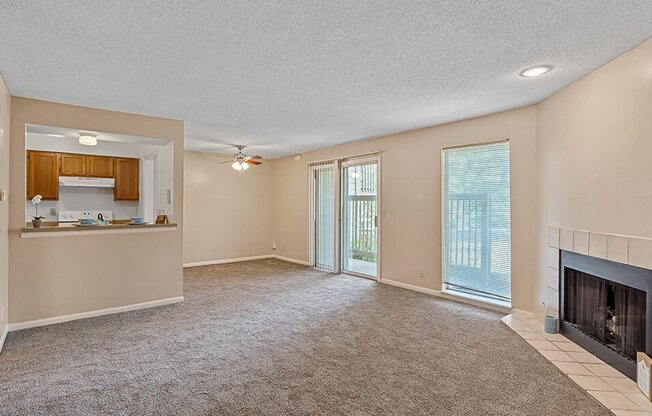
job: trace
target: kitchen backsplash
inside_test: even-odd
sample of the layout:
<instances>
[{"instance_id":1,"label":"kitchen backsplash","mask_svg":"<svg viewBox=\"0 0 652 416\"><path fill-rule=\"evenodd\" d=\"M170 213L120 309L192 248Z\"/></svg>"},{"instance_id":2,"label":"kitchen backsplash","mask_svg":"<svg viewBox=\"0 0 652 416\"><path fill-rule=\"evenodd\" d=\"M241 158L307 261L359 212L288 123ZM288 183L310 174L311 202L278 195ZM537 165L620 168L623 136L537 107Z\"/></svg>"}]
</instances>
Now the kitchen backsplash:
<instances>
[{"instance_id":1,"label":"kitchen backsplash","mask_svg":"<svg viewBox=\"0 0 652 416\"><path fill-rule=\"evenodd\" d=\"M45 217L45 221L57 220L57 212L60 210L64 211L87 210L102 210L113 211L115 219L126 219L139 215L139 201L113 201L113 188L92 188L60 187L60 197L58 201L42 201L39 207L39 215ZM35 210L30 201L26 201L26 222L35 215Z\"/></svg>"}]
</instances>

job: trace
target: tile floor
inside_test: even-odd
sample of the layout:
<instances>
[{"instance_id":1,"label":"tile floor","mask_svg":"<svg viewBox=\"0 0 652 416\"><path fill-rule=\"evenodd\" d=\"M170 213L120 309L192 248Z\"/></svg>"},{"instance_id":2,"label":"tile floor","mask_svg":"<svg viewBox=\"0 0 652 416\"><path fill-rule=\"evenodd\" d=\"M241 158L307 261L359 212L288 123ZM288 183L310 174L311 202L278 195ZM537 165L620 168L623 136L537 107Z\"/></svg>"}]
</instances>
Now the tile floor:
<instances>
[{"instance_id":1,"label":"tile floor","mask_svg":"<svg viewBox=\"0 0 652 416\"><path fill-rule=\"evenodd\" d=\"M534 348L591 395L618 416L652 416L652 404L637 387L636 383L628 378L576 344L560 334L548 334L543 331L543 323L530 314L521 312L515 312L502 318L503 322L523 338Z\"/></svg>"}]
</instances>

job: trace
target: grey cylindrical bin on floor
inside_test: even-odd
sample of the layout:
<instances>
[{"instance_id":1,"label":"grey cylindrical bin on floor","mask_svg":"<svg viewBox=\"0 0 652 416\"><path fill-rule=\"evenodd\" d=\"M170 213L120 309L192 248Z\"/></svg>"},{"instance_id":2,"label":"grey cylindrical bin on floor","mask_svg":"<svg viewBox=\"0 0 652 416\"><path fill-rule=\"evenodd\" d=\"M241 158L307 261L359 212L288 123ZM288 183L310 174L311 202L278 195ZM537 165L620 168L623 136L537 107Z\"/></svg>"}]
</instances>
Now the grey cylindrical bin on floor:
<instances>
[{"instance_id":1,"label":"grey cylindrical bin on floor","mask_svg":"<svg viewBox=\"0 0 652 416\"><path fill-rule=\"evenodd\" d=\"M546 333L553 334L558 332L558 319L555 317L550 315L546 315L545 317L544 326L544 330Z\"/></svg>"}]
</instances>

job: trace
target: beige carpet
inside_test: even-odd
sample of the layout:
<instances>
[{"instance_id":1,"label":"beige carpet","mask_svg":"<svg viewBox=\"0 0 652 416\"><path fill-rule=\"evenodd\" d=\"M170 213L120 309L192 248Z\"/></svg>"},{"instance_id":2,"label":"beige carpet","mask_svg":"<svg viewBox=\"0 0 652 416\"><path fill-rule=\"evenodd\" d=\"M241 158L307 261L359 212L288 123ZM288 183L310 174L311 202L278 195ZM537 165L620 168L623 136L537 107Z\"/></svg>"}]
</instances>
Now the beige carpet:
<instances>
[{"instance_id":1,"label":"beige carpet","mask_svg":"<svg viewBox=\"0 0 652 416\"><path fill-rule=\"evenodd\" d=\"M611 414L499 321L499 314L358 278L331 275L274 259L227 265L199 267L185 270L185 303L146 310L84 320L10 333L0 360L0 415L86 415L105 414L128 415L306 415L607 415Z\"/></svg>"}]
</instances>

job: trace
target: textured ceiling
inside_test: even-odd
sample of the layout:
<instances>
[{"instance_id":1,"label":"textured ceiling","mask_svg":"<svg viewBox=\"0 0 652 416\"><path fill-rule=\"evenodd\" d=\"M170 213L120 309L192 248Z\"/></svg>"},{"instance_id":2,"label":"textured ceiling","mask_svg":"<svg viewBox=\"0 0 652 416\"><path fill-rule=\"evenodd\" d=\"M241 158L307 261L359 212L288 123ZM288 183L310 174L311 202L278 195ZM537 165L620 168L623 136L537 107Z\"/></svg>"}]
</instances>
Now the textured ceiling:
<instances>
[{"instance_id":1,"label":"textured ceiling","mask_svg":"<svg viewBox=\"0 0 652 416\"><path fill-rule=\"evenodd\" d=\"M652 36L652 0L499 1L363 1L341 0L293 2L224 1L62 0L3 0L0 4L0 69L13 95L185 120L187 149L229 152L223 143L249 144L248 152L274 157L401 131L468 118L535 103ZM554 71L539 78L525 79L516 74L525 67L540 63L555 65Z\"/></svg>"}]
</instances>

